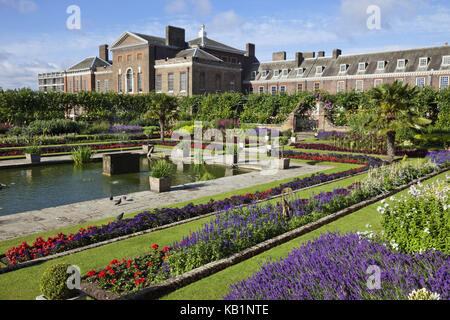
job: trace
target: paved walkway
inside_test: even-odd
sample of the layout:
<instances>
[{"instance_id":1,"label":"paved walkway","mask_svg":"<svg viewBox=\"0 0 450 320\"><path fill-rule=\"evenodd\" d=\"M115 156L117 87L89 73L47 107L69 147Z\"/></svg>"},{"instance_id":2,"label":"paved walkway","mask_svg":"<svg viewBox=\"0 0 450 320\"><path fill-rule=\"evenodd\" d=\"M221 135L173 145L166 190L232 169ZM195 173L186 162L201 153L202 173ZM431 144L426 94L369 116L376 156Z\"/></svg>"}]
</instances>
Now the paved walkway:
<instances>
[{"instance_id":1,"label":"paved walkway","mask_svg":"<svg viewBox=\"0 0 450 320\"><path fill-rule=\"evenodd\" d=\"M121 213L131 213L191 200L221 193L250 187L284 179L292 178L333 168L329 166L312 166L302 163L291 162L291 169L273 172L267 171L255 171L242 175L226 177L204 182L198 182L172 188L173 192L158 194L148 191L140 192L127 195L128 201L124 201L120 206L115 206L113 202L108 199L102 199L37 210L0 217L0 240L5 240L27 235L71 226L91 221L95 221L106 218L113 219Z\"/></svg>"}]
</instances>

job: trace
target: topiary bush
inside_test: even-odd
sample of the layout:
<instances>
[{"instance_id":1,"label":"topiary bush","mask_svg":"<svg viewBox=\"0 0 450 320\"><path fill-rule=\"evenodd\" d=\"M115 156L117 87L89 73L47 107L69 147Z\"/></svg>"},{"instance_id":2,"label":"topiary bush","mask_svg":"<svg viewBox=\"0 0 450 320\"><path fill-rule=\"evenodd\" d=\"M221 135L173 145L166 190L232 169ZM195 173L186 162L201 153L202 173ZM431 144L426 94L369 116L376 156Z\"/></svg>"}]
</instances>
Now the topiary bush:
<instances>
[{"instance_id":1,"label":"topiary bush","mask_svg":"<svg viewBox=\"0 0 450 320\"><path fill-rule=\"evenodd\" d=\"M50 267L44 272L40 280L40 290L47 300L66 300L74 297L78 295L78 291L74 289L70 290L67 285L67 281L70 276L67 272L69 264L58 264Z\"/></svg>"}]
</instances>

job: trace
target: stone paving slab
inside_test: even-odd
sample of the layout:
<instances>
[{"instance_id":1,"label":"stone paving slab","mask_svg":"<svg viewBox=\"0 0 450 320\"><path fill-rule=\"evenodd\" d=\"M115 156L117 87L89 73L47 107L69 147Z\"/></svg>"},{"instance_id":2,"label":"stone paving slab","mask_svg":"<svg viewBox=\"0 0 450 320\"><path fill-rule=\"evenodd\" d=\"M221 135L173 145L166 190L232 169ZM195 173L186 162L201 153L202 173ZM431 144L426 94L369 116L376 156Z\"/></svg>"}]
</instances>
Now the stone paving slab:
<instances>
[{"instance_id":1,"label":"stone paving slab","mask_svg":"<svg viewBox=\"0 0 450 320\"><path fill-rule=\"evenodd\" d=\"M302 163L291 162L291 168L287 170L280 170L275 173L265 170L252 172L236 176L231 176L203 182L199 182L173 187L171 192L167 193L157 194L150 191L139 192L126 195L128 201L123 201L121 205L115 206L113 202L108 199L101 199L26 212L0 217L0 237L1 241L31 234L63 228L87 222L108 218L114 218L122 213L131 213L191 200L250 187L280 180L292 178L334 168L330 166L313 166Z\"/></svg>"}]
</instances>

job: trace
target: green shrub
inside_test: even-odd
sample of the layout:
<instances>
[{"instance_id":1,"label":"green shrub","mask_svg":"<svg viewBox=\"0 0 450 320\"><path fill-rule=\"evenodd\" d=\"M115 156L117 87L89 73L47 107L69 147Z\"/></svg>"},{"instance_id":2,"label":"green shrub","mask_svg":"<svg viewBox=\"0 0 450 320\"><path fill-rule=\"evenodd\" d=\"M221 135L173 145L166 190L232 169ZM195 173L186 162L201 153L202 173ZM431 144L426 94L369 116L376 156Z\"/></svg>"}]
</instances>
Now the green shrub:
<instances>
[{"instance_id":1,"label":"green shrub","mask_svg":"<svg viewBox=\"0 0 450 320\"><path fill-rule=\"evenodd\" d=\"M41 148L38 146L31 146L24 149L24 153L27 154L40 154L41 152Z\"/></svg>"},{"instance_id":2,"label":"green shrub","mask_svg":"<svg viewBox=\"0 0 450 320\"><path fill-rule=\"evenodd\" d=\"M437 181L432 184L427 186L420 185L411 187L407 196L402 196L396 199L395 197L391 198L389 202L384 203L377 209L383 215L382 220L382 225L386 233L387 237L395 248L402 252L419 252L430 249L434 249L450 254L450 245L448 236L450 233L450 203L448 195L449 188L443 182Z\"/></svg>"},{"instance_id":3,"label":"green shrub","mask_svg":"<svg viewBox=\"0 0 450 320\"><path fill-rule=\"evenodd\" d=\"M110 123L106 121L99 121L93 123L83 130L83 134L95 134L106 133L109 131L110 127Z\"/></svg>"},{"instance_id":4,"label":"green shrub","mask_svg":"<svg viewBox=\"0 0 450 320\"><path fill-rule=\"evenodd\" d=\"M78 290L70 290L67 285L67 281L70 276L67 272L69 264L58 264L50 267L44 272L40 280L40 289L41 293L49 300L66 300L74 297L78 294Z\"/></svg>"},{"instance_id":5,"label":"green shrub","mask_svg":"<svg viewBox=\"0 0 450 320\"><path fill-rule=\"evenodd\" d=\"M156 178L168 178L172 176L175 171L175 165L166 160L157 160L151 167L151 177Z\"/></svg>"},{"instance_id":6,"label":"green shrub","mask_svg":"<svg viewBox=\"0 0 450 320\"><path fill-rule=\"evenodd\" d=\"M79 148L72 150L71 154L74 161L75 165L80 165L85 164L91 161L91 160L93 153L92 149L91 149L87 147L79 147Z\"/></svg>"},{"instance_id":7,"label":"green shrub","mask_svg":"<svg viewBox=\"0 0 450 320\"><path fill-rule=\"evenodd\" d=\"M58 135L72 133L80 133L80 127L78 123L69 119L56 119L52 120L37 120L32 122L28 127L29 132L33 135Z\"/></svg>"}]
</instances>

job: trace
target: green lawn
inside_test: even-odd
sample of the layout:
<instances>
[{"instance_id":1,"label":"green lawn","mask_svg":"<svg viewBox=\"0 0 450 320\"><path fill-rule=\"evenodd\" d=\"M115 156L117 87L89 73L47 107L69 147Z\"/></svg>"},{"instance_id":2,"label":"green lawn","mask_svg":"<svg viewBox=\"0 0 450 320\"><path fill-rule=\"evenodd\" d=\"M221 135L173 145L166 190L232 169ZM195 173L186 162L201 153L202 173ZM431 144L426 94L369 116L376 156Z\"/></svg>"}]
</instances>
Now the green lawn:
<instances>
[{"instance_id":1,"label":"green lawn","mask_svg":"<svg viewBox=\"0 0 450 320\"><path fill-rule=\"evenodd\" d=\"M314 239L325 233L338 231L342 233L357 231L365 231L370 230L380 234L382 229L381 222L381 216L376 210L380 203L378 202L331 223L305 235L258 255L252 258L185 287L164 297L163 300L221 300L223 296L227 294L230 284L245 280L253 274L270 258L274 261L287 256L293 249L299 247L304 243ZM423 183L428 184L438 179L445 179L445 173L442 174ZM408 190L405 190L398 194L406 194ZM370 225L369 229L365 226Z\"/></svg>"}]
</instances>

